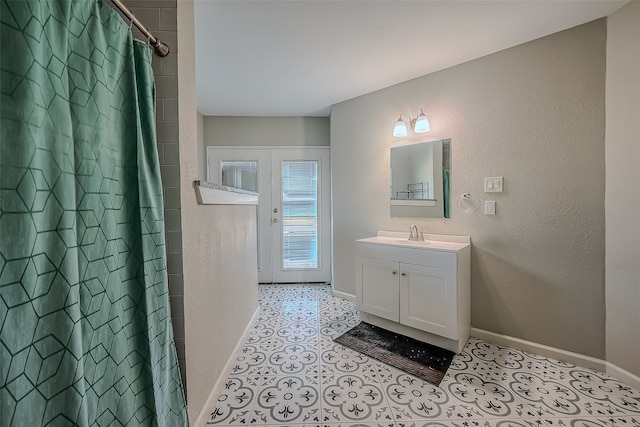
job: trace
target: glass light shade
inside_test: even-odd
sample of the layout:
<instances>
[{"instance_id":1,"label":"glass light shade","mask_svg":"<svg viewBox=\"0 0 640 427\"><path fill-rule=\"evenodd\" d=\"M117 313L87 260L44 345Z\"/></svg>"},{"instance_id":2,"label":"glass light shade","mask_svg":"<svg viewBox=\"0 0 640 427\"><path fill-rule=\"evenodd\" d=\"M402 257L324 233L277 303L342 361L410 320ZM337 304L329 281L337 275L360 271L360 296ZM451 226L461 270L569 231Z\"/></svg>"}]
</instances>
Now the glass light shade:
<instances>
[{"instance_id":1,"label":"glass light shade","mask_svg":"<svg viewBox=\"0 0 640 427\"><path fill-rule=\"evenodd\" d=\"M417 133L425 133L430 131L430 125L428 120L422 110L421 110L415 124L414 131Z\"/></svg>"},{"instance_id":2,"label":"glass light shade","mask_svg":"<svg viewBox=\"0 0 640 427\"><path fill-rule=\"evenodd\" d=\"M396 137L403 137L407 136L408 133L406 123L400 118L399 118L395 125L393 132L393 136Z\"/></svg>"}]
</instances>

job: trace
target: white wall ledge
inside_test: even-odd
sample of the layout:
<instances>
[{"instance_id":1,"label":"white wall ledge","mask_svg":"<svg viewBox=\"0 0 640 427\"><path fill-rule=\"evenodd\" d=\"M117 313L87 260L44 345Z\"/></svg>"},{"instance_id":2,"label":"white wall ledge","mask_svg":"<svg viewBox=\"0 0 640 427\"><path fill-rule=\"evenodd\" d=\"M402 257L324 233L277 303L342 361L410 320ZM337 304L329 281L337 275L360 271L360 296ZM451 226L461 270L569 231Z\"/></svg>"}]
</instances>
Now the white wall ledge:
<instances>
[{"instance_id":1,"label":"white wall ledge","mask_svg":"<svg viewBox=\"0 0 640 427\"><path fill-rule=\"evenodd\" d=\"M259 197L258 193L243 190L216 184L205 181L195 180L193 184L195 191L198 204L205 205L258 205Z\"/></svg>"},{"instance_id":2,"label":"white wall ledge","mask_svg":"<svg viewBox=\"0 0 640 427\"><path fill-rule=\"evenodd\" d=\"M424 206L431 207L436 206L438 200L432 199L390 199L390 206Z\"/></svg>"}]
</instances>

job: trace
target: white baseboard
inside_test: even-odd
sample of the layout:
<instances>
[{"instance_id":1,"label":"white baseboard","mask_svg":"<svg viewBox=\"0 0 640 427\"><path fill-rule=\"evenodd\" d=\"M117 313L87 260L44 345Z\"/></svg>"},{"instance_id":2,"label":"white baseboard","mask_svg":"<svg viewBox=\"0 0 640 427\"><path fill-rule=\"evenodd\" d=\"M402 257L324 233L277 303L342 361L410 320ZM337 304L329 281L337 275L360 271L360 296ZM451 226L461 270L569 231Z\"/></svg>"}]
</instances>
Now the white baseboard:
<instances>
[{"instance_id":1,"label":"white baseboard","mask_svg":"<svg viewBox=\"0 0 640 427\"><path fill-rule=\"evenodd\" d=\"M476 328L471 328L471 336L506 347L509 347L566 362L579 366L607 373L609 375L636 389L640 390L640 377L629 372L609 362L599 359L533 342Z\"/></svg>"},{"instance_id":2,"label":"white baseboard","mask_svg":"<svg viewBox=\"0 0 640 427\"><path fill-rule=\"evenodd\" d=\"M335 290L332 291L333 295L333 296L341 298L349 301L354 302L356 301L356 296L351 294L350 294Z\"/></svg>"},{"instance_id":3,"label":"white baseboard","mask_svg":"<svg viewBox=\"0 0 640 427\"><path fill-rule=\"evenodd\" d=\"M640 390L640 377L617 366L609 362L606 362L606 373L611 376L621 381L637 390Z\"/></svg>"},{"instance_id":4,"label":"white baseboard","mask_svg":"<svg viewBox=\"0 0 640 427\"><path fill-rule=\"evenodd\" d=\"M471 335L476 337L496 344L514 348L574 364L580 366L604 372L606 371L606 362L599 359L560 349L529 341L513 337L495 333L480 329L472 328Z\"/></svg>"},{"instance_id":5,"label":"white baseboard","mask_svg":"<svg viewBox=\"0 0 640 427\"><path fill-rule=\"evenodd\" d=\"M252 326L258 317L260 310L260 305L256 309L256 310L241 336L237 342L224 367L219 377L216 381L208 397L206 402L197 418L195 423L189 423L193 426L204 426L207 420L209 414L208 412L213 406L215 399L218 397L220 389L227 377L227 374L230 370L232 365L235 361L233 357L240 349L245 342L250 332Z\"/></svg>"}]
</instances>

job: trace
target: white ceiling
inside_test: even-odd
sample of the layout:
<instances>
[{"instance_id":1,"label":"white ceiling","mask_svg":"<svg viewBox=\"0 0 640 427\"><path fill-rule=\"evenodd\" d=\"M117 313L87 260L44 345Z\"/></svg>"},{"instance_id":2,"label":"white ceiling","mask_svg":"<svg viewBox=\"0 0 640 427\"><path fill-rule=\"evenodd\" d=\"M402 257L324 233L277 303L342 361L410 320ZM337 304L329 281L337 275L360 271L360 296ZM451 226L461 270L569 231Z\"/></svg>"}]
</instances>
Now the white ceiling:
<instances>
[{"instance_id":1,"label":"white ceiling","mask_svg":"<svg viewBox=\"0 0 640 427\"><path fill-rule=\"evenodd\" d=\"M608 15L626 2L585 0L515 1L439 1L305 0L291 1L195 0L196 76L198 111L206 116L329 116L330 105L440 70Z\"/></svg>"}]
</instances>

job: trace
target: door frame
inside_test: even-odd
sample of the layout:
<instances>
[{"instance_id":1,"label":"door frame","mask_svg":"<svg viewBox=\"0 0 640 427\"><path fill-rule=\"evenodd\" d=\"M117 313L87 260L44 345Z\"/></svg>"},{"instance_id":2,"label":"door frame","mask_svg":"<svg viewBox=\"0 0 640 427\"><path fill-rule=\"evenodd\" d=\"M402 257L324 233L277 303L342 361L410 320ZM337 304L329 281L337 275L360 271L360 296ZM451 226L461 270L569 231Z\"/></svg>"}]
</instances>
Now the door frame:
<instances>
[{"instance_id":1,"label":"door frame","mask_svg":"<svg viewBox=\"0 0 640 427\"><path fill-rule=\"evenodd\" d=\"M317 160L320 179L318 183L318 197L320 201L318 208L319 235L318 258L319 270L289 270L283 275L281 269L282 241L278 249L274 237L274 226L280 227L282 221L273 222L273 204L278 192L281 192L281 180L271 179L268 188L271 197L265 197L259 186L258 225L258 262L260 283L287 283L332 282L332 271L331 188L330 147L326 146L207 146L207 181L221 184L221 173L218 160L227 153L233 153L234 160L256 160L264 162L264 153L268 151L270 158L269 173L273 179L276 164L282 160ZM260 166L259 179L265 180L264 166ZM277 211L282 212L280 205Z\"/></svg>"}]
</instances>

